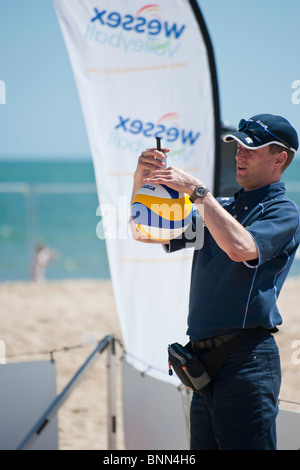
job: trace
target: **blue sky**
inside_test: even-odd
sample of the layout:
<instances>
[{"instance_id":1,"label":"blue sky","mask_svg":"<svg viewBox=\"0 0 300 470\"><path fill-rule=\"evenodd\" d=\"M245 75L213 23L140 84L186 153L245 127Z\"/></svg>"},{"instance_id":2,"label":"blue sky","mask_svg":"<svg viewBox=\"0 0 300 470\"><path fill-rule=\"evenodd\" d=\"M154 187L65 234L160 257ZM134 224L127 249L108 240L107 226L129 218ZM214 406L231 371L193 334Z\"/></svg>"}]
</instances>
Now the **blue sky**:
<instances>
[{"instance_id":1,"label":"blue sky","mask_svg":"<svg viewBox=\"0 0 300 470\"><path fill-rule=\"evenodd\" d=\"M22 158L85 157L90 158L89 144L75 84L67 53L51 0L0 0L0 79L6 84L6 104L0 104L0 159L6 159L14 157ZM300 105L292 102L293 93L297 92L291 85L300 78L300 29L298 24L300 16L300 0L198 0L213 43L218 75L222 120L236 125L241 117L248 118L254 114L268 112L285 116L300 131Z\"/></svg>"}]
</instances>

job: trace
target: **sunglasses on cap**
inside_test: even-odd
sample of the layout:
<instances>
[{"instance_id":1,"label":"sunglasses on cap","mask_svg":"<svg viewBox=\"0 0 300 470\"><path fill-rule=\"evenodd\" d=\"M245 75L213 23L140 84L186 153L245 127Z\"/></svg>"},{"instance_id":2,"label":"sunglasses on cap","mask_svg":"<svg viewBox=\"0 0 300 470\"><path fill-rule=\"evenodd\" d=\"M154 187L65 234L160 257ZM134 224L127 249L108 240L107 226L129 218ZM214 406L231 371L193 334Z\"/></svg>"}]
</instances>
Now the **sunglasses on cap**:
<instances>
[{"instance_id":1,"label":"sunglasses on cap","mask_svg":"<svg viewBox=\"0 0 300 470\"><path fill-rule=\"evenodd\" d=\"M279 142L281 143L290 150L293 150L288 143L271 132L263 123L256 121L248 121L244 119L243 119L239 122L238 129L240 131L249 131L254 133L255 134L259 135L265 132L273 137Z\"/></svg>"}]
</instances>

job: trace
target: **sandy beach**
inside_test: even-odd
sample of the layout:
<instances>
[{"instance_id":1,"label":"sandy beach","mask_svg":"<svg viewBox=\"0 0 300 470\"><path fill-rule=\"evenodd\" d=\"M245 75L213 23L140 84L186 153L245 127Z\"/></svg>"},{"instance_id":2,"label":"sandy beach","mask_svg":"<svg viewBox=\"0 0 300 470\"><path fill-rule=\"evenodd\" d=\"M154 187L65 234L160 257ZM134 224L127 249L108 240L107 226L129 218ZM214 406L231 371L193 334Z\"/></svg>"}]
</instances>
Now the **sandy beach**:
<instances>
[{"instance_id":1,"label":"sandy beach","mask_svg":"<svg viewBox=\"0 0 300 470\"><path fill-rule=\"evenodd\" d=\"M122 341L122 336L115 304L111 281L83 280L73 281L47 281L40 285L30 282L9 282L0 284L0 302L1 320L0 339L6 343L6 363L50 359L50 352L53 351L57 369L57 394L62 390L95 347L97 342L107 335L113 334ZM107 449L107 395L106 384L107 376L106 351L88 373L84 379L63 405L58 414L59 438L59 449L64 450L95 450ZM281 355L283 377L280 396L282 408L300 410L300 406L286 402L300 402L300 329L298 315L300 300L300 278L290 278L286 283L278 301L278 305L284 319L283 324L276 336ZM121 348L117 347L118 392L117 399L117 449L124 449L121 391Z\"/></svg>"},{"instance_id":2,"label":"sandy beach","mask_svg":"<svg viewBox=\"0 0 300 470\"><path fill-rule=\"evenodd\" d=\"M122 339L111 283L92 280L82 280L78 281L62 281L48 282L38 285L33 282L22 282L4 283L0 285L1 338L6 344L6 363L25 361L44 360L51 356L46 352L55 351L53 356L56 362L57 374L57 393L60 393L94 349L98 341L107 335L114 334L117 338ZM84 450L107 449L107 354L105 350L97 361L60 409L58 416L59 450ZM121 348L117 347L118 396L117 431L117 449L123 449L120 373Z\"/></svg>"}]
</instances>

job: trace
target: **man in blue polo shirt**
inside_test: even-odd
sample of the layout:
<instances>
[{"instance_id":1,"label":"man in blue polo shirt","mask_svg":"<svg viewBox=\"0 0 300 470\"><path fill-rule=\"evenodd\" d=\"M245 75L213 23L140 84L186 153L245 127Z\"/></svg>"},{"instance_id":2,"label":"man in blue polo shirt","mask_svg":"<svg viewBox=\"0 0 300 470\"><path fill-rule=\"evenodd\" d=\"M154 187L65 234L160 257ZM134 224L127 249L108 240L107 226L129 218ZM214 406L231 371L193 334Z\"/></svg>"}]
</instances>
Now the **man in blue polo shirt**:
<instances>
[{"instance_id":1,"label":"man in blue polo shirt","mask_svg":"<svg viewBox=\"0 0 300 470\"><path fill-rule=\"evenodd\" d=\"M295 130L285 118L268 114L261 114L240 122L238 131L224 137L225 141L237 140L236 169L236 178L242 189L230 198L214 198L204 183L180 169L171 167L164 169L160 161L160 152L153 149L141 153L135 175L133 194L145 183L161 183L189 195L196 208L193 222L194 226L204 221L204 240L202 249L195 249L192 269L187 333L195 353L200 355L228 341L242 332L249 333L247 340L227 356L212 385L205 393L194 392L190 411L191 429L191 449L276 449L276 429L275 422L278 411L277 404L281 380L279 352L272 334L283 321L275 303L290 268L300 241L299 220L299 208L285 197L285 185L281 181L282 174L292 160L298 148L298 138ZM192 244L184 236L165 245L166 250L172 252Z\"/></svg>"}]
</instances>

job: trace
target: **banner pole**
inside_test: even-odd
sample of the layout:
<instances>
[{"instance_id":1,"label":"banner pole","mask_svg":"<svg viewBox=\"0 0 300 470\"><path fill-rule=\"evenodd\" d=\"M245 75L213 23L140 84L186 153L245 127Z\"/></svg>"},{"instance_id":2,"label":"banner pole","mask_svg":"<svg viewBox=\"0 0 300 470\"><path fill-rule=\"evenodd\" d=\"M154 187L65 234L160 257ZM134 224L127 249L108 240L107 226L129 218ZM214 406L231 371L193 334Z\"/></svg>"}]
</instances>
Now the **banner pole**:
<instances>
[{"instance_id":1,"label":"banner pole","mask_svg":"<svg viewBox=\"0 0 300 470\"><path fill-rule=\"evenodd\" d=\"M213 47L207 27L197 0L189 0L200 30L202 34L207 49L211 78L212 92L213 96L214 116L215 147L215 154L214 185L213 192L215 197L219 196L220 190L221 157L221 120L220 101L218 83L216 64Z\"/></svg>"},{"instance_id":2,"label":"banner pole","mask_svg":"<svg viewBox=\"0 0 300 470\"><path fill-rule=\"evenodd\" d=\"M107 423L108 447L109 450L116 450L116 411L116 359L115 342L115 338L112 336L110 339L109 346L107 352L107 399L108 419Z\"/></svg>"}]
</instances>

